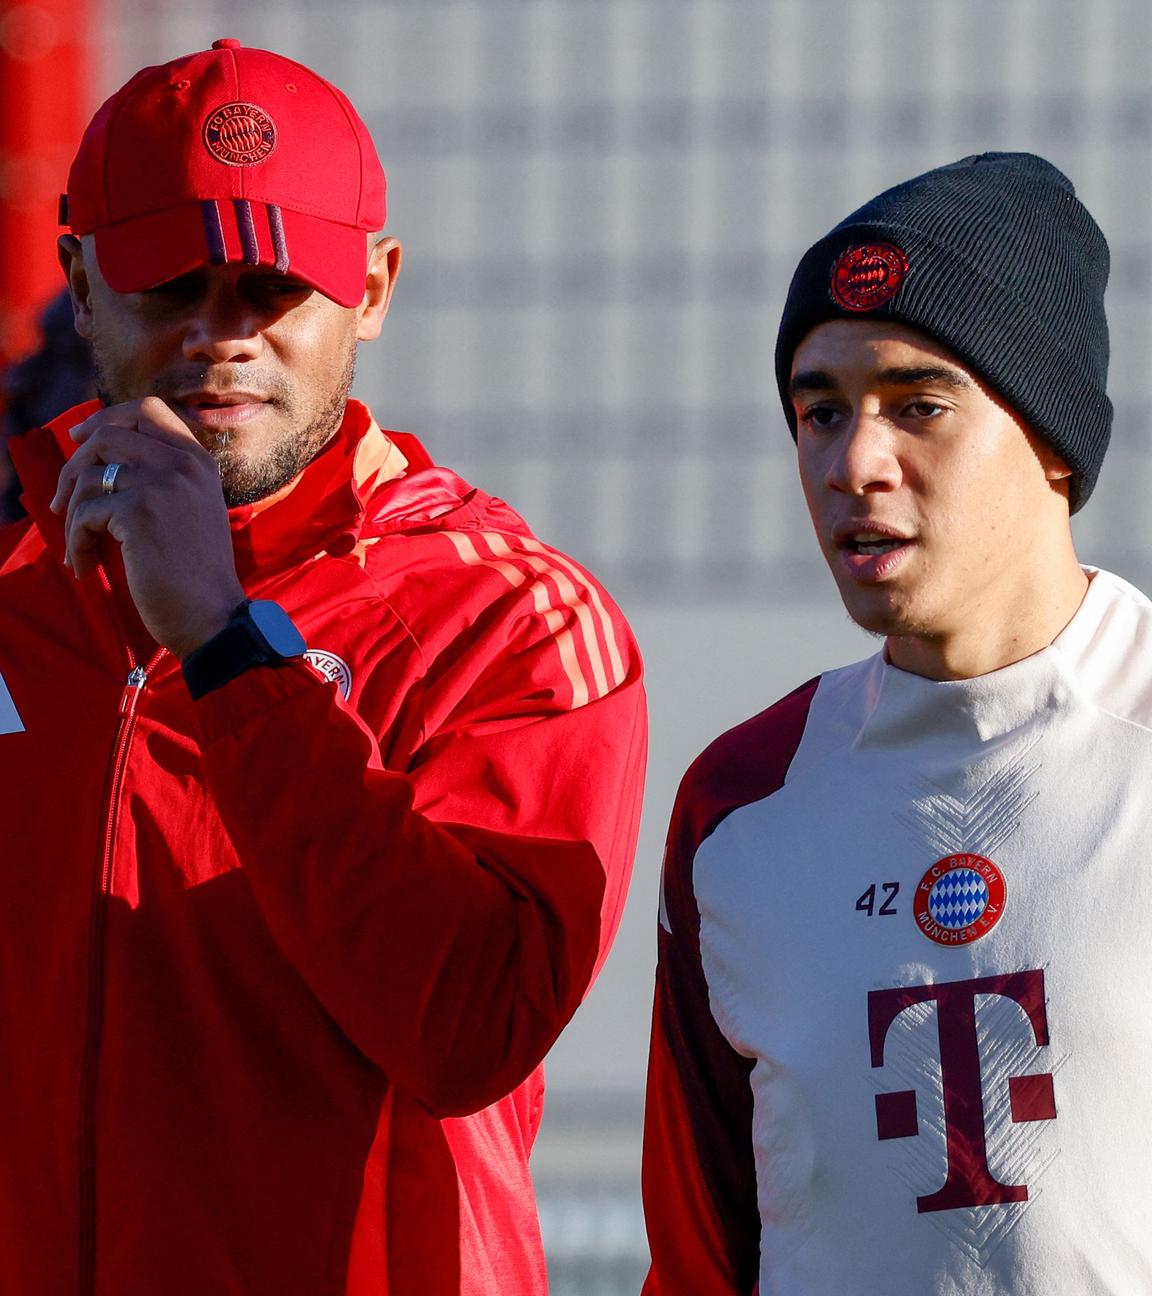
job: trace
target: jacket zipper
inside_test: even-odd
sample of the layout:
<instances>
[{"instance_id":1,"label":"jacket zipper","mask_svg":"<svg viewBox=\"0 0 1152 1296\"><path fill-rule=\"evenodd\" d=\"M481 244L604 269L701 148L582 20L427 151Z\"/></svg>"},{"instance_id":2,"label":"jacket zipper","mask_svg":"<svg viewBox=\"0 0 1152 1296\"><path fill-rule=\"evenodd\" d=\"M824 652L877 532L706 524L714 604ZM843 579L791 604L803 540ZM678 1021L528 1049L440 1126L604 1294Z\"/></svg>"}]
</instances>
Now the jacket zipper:
<instances>
[{"instance_id":1,"label":"jacket zipper","mask_svg":"<svg viewBox=\"0 0 1152 1296\"><path fill-rule=\"evenodd\" d=\"M91 1296L95 1289L96 1230L95 1103L103 1014L106 910L106 902L111 889L115 839L123 781L136 720L137 703L151 673L166 651L161 647L145 667L140 666L129 648L128 655L130 670L120 700L118 725L113 747L105 801L104 826L99 863L95 876L90 914L87 967L88 979L88 1001L80 1083L78 1132L79 1138L79 1243L78 1296Z\"/></svg>"}]
</instances>

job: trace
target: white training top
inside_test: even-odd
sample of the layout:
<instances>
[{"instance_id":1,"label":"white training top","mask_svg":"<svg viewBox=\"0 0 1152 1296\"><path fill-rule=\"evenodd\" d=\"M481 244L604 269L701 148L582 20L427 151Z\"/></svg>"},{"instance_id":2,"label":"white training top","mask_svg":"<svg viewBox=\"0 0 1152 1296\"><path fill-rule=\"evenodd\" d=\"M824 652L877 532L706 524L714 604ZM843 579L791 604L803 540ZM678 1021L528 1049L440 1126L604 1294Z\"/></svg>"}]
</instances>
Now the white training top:
<instances>
[{"instance_id":1,"label":"white training top","mask_svg":"<svg viewBox=\"0 0 1152 1296\"><path fill-rule=\"evenodd\" d=\"M761 1230L760 1296L1148 1296L1152 1288L1152 603L1111 573L1095 572L1078 614L1050 648L1002 670L970 681L935 682L895 669L879 655L821 678L782 788L728 813L695 853L691 880L700 914L700 955L712 1017L734 1052L752 1060L752 1129Z\"/></svg>"}]
</instances>

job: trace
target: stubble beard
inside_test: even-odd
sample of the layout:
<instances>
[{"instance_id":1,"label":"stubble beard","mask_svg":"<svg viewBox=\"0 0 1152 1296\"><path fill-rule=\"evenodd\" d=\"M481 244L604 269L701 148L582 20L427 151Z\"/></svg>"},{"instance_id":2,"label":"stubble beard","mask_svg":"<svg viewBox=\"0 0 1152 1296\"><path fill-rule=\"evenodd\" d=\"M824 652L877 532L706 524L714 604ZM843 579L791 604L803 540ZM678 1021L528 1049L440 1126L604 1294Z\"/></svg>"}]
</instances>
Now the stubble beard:
<instances>
[{"instance_id":1,"label":"stubble beard","mask_svg":"<svg viewBox=\"0 0 1152 1296\"><path fill-rule=\"evenodd\" d=\"M340 374L323 406L307 424L299 428L292 426L291 414L296 395L287 384L260 384L273 403L288 415L289 429L274 439L256 455L246 453L227 430L217 431L198 427L190 429L218 466L225 503L230 508L253 504L274 494L292 481L335 435L341 425L354 378L357 348L354 339L349 345ZM96 347L93 347L97 394L104 405L109 406L135 397L117 394ZM164 392L145 393L164 397Z\"/></svg>"},{"instance_id":2,"label":"stubble beard","mask_svg":"<svg viewBox=\"0 0 1152 1296\"><path fill-rule=\"evenodd\" d=\"M212 456L220 472L225 502L229 508L255 503L277 492L294 479L335 435L341 424L354 377L356 348L353 342L349 347L341 374L327 401L312 420L298 432L278 438L257 458L249 457L233 444L227 432L213 433L200 441Z\"/></svg>"}]
</instances>

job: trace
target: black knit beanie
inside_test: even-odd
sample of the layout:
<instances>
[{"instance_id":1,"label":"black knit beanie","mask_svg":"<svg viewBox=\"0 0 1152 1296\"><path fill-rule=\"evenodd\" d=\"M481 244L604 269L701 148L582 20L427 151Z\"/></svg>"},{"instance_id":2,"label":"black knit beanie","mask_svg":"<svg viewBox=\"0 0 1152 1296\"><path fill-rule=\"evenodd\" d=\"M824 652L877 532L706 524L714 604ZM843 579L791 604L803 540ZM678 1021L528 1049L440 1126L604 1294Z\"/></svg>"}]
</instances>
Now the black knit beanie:
<instances>
[{"instance_id":1,"label":"black knit beanie","mask_svg":"<svg viewBox=\"0 0 1152 1296\"><path fill-rule=\"evenodd\" d=\"M1046 160L1028 153L985 153L941 167L885 191L846 218L804 255L790 285L777 340L775 374L793 437L797 426L788 390L793 352L813 327L832 318L876 318L910 325L937 340L996 391L1036 434L1048 440L1073 472L1069 502L1074 513L1093 490L1109 439L1113 408L1106 394L1109 341L1103 301L1110 263L1107 241L1066 177Z\"/></svg>"}]
</instances>

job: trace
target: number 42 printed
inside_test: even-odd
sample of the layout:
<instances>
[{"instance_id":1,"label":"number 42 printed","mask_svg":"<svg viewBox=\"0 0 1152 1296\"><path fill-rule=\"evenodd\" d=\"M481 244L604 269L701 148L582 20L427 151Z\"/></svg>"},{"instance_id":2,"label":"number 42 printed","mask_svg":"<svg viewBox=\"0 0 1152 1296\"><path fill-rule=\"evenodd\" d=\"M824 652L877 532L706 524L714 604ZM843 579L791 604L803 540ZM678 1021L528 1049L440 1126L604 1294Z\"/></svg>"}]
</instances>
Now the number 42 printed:
<instances>
[{"instance_id":1,"label":"number 42 printed","mask_svg":"<svg viewBox=\"0 0 1152 1296\"><path fill-rule=\"evenodd\" d=\"M894 916L897 912L893 904L900 890L900 883L896 881L871 884L855 903L856 910L864 913L868 916ZM883 894L881 904L877 905L877 894L878 886Z\"/></svg>"}]
</instances>

